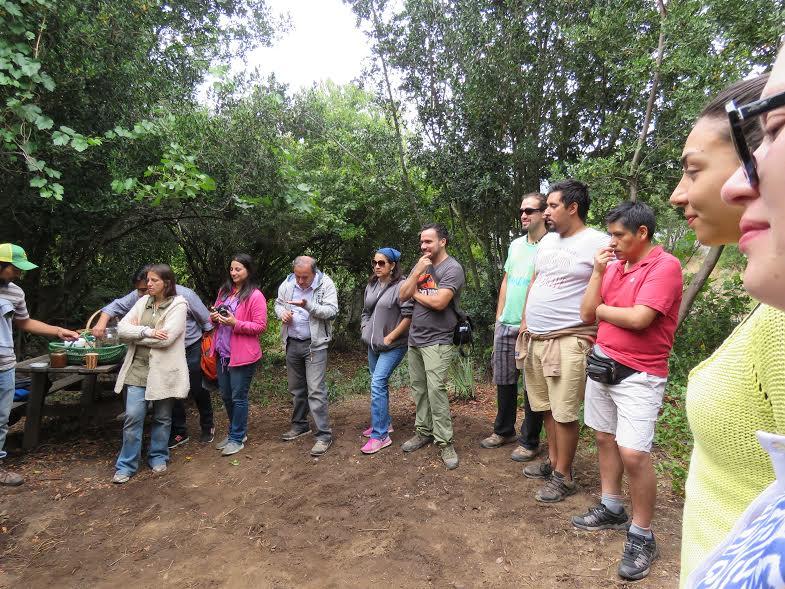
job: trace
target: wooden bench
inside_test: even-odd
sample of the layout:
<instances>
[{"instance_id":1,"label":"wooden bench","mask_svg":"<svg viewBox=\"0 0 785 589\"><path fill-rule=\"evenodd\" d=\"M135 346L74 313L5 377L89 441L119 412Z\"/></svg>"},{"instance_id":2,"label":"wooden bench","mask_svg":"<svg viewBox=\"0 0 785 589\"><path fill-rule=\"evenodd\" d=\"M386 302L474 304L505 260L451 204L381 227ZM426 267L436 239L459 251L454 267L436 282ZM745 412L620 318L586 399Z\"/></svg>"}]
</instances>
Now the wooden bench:
<instances>
[{"instance_id":1,"label":"wooden bench","mask_svg":"<svg viewBox=\"0 0 785 589\"><path fill-rule=\"evenodd\" d=\"M59 391L66 390L73 386L82 382L85 376L78 374L69 376L53 381L46 393L47 396ZM13 402L8 424L9 426L13 425L21 419L25 414L29 396L27 400ZM78 389L70 389L73 390L80 390Z\"/></svg>"}]
</instances>

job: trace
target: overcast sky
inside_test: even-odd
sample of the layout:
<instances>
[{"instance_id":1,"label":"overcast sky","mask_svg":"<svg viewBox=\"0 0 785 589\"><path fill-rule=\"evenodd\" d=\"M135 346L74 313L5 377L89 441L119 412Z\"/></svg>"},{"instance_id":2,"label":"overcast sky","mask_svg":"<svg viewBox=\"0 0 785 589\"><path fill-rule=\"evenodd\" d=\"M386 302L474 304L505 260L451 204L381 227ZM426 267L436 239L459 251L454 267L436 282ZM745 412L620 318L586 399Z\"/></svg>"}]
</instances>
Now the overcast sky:
<instances>
[{"instance_id":1,"label":"overcast sky","mask_svg":"<svg viewBox=\"0 0 785 589\"><path fill-rule=\"evenodd\" d=\"M274 14L290 14L291 28L276 41L273 47L257 49L248 56L248 67L258 67L264 75L274 72L278 80L289 84L291 92L303 87L310 87L313 83L329 79L339 84L344 84L359 76L365 61L371 56L366 35L355 27L355 18L350 8L340 0L267 0Z\"/></svg>"}]
</instances>

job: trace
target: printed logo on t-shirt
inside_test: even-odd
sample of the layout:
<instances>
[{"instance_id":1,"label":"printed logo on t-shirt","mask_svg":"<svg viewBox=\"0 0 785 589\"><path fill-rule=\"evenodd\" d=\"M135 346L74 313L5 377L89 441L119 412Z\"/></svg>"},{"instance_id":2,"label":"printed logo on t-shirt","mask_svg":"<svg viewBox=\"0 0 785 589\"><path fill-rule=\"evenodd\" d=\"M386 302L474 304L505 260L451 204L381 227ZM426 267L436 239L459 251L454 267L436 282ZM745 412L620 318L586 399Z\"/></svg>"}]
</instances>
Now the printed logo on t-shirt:
<instances>
[{"instance_id":1,"label":"printed logo on t-shirt","mask_svg":"<svg viewBox=\"0 0 785 589\"><path fill-rule=\"evenodd\" d=\"M545 250L540 250L537 267L538 273L538 281L541 286L559 289L562 287L574 270L576 262L578 259L578 254L570 248L553 248Z\"/></svg>"},{"instance_id":2,"label":"printed logo on t-shirt","mask_svg":"<svg viewBox=\"0 0 785 589\"><path fill-rule=\"evenodd\" d=\"M438 290L438 286L432 272L432 268L428 268L430 269L419 275L417 282L417 287L419 292L427 296L432 296L436 294Z\"/></svg>"}]
</instances>

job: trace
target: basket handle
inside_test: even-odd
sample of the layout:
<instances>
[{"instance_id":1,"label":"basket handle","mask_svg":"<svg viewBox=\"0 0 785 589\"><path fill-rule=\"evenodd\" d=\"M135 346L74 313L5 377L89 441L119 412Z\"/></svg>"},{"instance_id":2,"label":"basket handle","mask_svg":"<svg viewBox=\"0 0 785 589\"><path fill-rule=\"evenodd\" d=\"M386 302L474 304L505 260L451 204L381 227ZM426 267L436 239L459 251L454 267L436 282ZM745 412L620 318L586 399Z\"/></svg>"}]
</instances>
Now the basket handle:
<instances>
[{"instance_id":1,"label":"basket handle","mask_svg":"<svg viewBox=\"0 0 785 589\"><path fill-rule=\"evenodd\" d=\"M94 319L101 314L102 309L99 309L93 313L87 321L85 328L86 331L89 331L91 329L91 325Z\"/></svg>"}]
</instances>

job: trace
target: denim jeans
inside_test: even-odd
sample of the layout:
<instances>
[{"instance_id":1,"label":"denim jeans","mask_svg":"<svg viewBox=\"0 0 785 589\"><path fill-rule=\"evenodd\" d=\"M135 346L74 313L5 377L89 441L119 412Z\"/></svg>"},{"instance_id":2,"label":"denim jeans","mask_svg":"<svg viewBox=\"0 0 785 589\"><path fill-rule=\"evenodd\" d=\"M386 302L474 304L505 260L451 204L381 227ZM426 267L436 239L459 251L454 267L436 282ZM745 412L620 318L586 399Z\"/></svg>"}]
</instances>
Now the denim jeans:
<instances>
[{"instance_id":1,"label":"denim jeans","mask_svg":"<svg viewBox=\"0 0 785 589\"><path fill-rule=\"evenodd\" d=\"M189 397L193 399L199 411L201 431L208 431L212 429L214 424L212 403L210 393L202 387L201 352L201 338L186 348L186 358L188 367L190 388ZM171 434L187 436L187 425L185 407L186 399L175 399L173 408Z\"/></svg>"},{"instance_id":2,"label":"denim jeans","mask_svg":"<svg viewBox=\"0 0 785 589\"><path fill-rule=\"evenodd\" d=\"M8 422L13 403L15 388L15 368L11 368L0 372L0 460L6 456L4 449L5 440L8 430Z\"/></svg>"},{"instance_id":3,"label":"denim jeans","mask_svg":"<svg viewBox=\"0 0 785 589\"><path fill-rule=\"evenodd\" d=\"M298 340L288 337L286 347L286 359L288 386L293 399L292 428L298 431L308 431L310 427L308 421L308 412L312 414L316 430L315 439L328 442L332 440L332 432L329 424L328 403L328 392L325 380L326 374L327 356L328 352L326 348L320 350L310 351L311 340Z\"/></svg>"},{"instance_id":4,"label":"denim jeans","mask_svg":"<svg viewBox=\"0 0 785 589\"><path fill-rule=\"evenodd\" d=\"M219 389L225 406L230 426L228 434L228 440L241 444L247 433L247 425L249 404L248 399L248 394L250 386L257 364L256 362L242 366L234 367L228 366L228 359L217 357L217 373Z\"/></svg>"},{"instance_id":5,"label":"denim jeans","mask_svg":"<svg viewBox=\"0 0 785 589\"><path fill-rule=\"evenodd\" d=\"M388 381L394 370L400 364L407 350L404 346L377 353L368 347L368 361L371 378L371 412L372 438L381 440L387 437L390 424Z\"/></svg>"},{"instance_id":6,"label":"denim jeans","mask_svg":"<svg viewBox=\"0 0 785 589\"><path fill-rule=\"evenodd\" d=\"M116 462L116 470L122 474L133 475L138 471L142 448L143 428L147 407L144 387L129 385L127 389L126 400L126 415L123 428L123 442L121 450ZM169 459L168 441L170 433L173 398L153 401L153 410L150 446L148 453L148 463L151 468L157 465L166 463Z\"/></svg>"}]
</instances>

